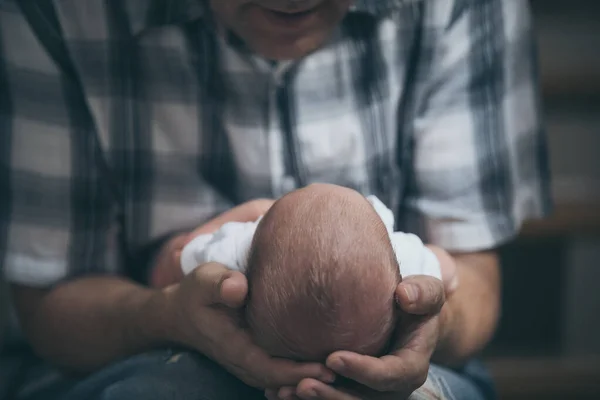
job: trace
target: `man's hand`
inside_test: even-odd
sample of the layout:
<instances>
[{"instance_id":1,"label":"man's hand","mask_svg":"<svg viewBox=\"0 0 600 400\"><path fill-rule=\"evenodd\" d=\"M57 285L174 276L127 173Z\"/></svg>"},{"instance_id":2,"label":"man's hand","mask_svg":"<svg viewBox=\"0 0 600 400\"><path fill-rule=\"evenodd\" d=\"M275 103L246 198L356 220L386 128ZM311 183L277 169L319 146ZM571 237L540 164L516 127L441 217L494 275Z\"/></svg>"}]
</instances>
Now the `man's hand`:
<instances>
[{"instance_id":1,"label":"man's hand","mask_svg":"<svg viewBox=\"0 0 600 400\"><path fill-rule=\"evenodd\" d=\"M209 221L193 231L188 238L189 241L200 235L214 232L227 222L250 222L255 221L260 217L267 213L276 200L271 199L254 199L241 204L223 213Z\"/></svg>"},{"instance_id":2,"label":"man's hand","mask_svg":"<svg viewBox=\"0 0 600 400\"><path fill-rule=\"evenodd\" d=\"M298 384L302 379L311 378L326 382L333 382L334 374L323 365L298 363L292 361L272 358L254 344L244 325L240 309L244 305L248 289L246 277L241 273L228 270L225 266L214 263L210 263L199 267L189 275L184 277L179 266L179 258L182 248L197 236L214 232L227 222L247 222L256 220L267 212L274 202L274 200L260 199L245 203L222 214L188 234L175 237L166 244L158 257L152 281L155 286L164 287L168 313L173 319L168 325L173 328L166 334L171 340L197 350L218 363L248 385L262 389Z\"/></svg>"},{"instance_id":3,"label":"man's hand","mask_svg":"<svg viewBox=\"0 0 600 400\"><path fill-rule=\"evenodd\" d=\"M148 285L153 288L164 288L180 281L183 277L183 272L180 266L180 256L183 248L188 241L189 234L181 234L172 238L166 243L163 246L157 255L153 267L150 271L150 275L148 279Z\"/></svg>"},{"instance_id":4,"label":"man's hand","mask_svg":"<svg viewBox=\"0 0 600 400\"><path fill-rule=\"evenodd\" d=\"M335 375L323 365L315 363L308 364L273 358L254 344L243 324L239 309L245 302L248 287L245 275L227 269L222 265L211 263L200 267L183 279L180 284L169 287L164 290L168 313L173 317L169 324L171 328L167 335L174 341L195 349L217 362L231 373L250 386L263 389L267 388L297 385L303 379L310 378L316 381L332 382Z\"/></svg>"},{"instance_id":5,"label":"man's hand","mask_svg":"<svg viewBox=\"0 0 600 400\"><path fill-rule=\"evenodd\" d=\"M334 353L327 358L326 365L340 377L334 386L310 378L302 380L296 388L282 388L279 392L267 391L267 399L291 399L348 400L364 399L399 400L408 398L415 390L422 386L428 375L430 360L438 342L439 334L439 313L445 302L444 284L440 280L430 277L416 276L405 279L398 287L396 293L397 302L403 313L397 330L398 334L392 352L380 358L365 356L350 352L342 351Z\"/></svg>"},{"instance_id":6,"label":"man's hand","mask_svg":"<svg viewBox=\"0 0 600 400\"><path fill-rule=\"evenodd\" d=\"M332 387L310 379L303 380L298 386L267 392L267 399L321 399L325 400L366 399L381 399L400 400L405 398L425 380L433 349L435 362L444 365L460 365L471 356L482 349L492 336L497 322L499 312L500 274L498 257L494 251L451 255L439 248L429 246L439 258L442 269L443 282L427 277L416 277L408 278L398 286L396 294L399 307L410 315L399 324L397 345L391 354L378 359L345 352L334 353L327 359L327 366L343 378ZM415 287L418 300L411 302L408 287ZM344 367L336 366L340 359L344 362Z\"/></svg>"}]
</instances>

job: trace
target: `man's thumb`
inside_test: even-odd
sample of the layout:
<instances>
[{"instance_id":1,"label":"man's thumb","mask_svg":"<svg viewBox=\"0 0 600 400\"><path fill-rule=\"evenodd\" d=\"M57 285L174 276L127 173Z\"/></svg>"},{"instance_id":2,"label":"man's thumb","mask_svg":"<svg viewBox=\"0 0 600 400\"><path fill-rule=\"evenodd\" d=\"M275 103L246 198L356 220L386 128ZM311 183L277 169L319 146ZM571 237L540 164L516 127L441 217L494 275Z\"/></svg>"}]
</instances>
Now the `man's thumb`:
<instances>
[{"instance_id":1,"label":"man's thumb","mask_svg":"<svg viewBox=\"0 0 600 400\"><path fill-rule=\"evenodd\" d=\"M234 308L240 308L245 302L248 289L247 280L245 276L239 272L230 270L223 265L218 263L209 263L200 266L193 271L200 292L207 305L223 305Z\"/></svg>"},{"instance_id":2,"label":"man's thumb","mask_svg":"<svg viewBox=\"0 0 600 400\"><path fill-rule=\"evenodd\" d=\"M445 302L445 292L443 284L439 279L428 276L410 276L398 285L396 292L396 300L401 309L409 314L418 315L433 315L439 313Z\"/></svg>"},{"instance_id":3,"label":"man's thumb","mask_svg":"<svg viewBox=\"0 0 600 400\"><path fill-rule=\"evenodd\" d=\"M240 308L245 304L248 291L248 285L246 277L242 273L235 271L230 271L229 275L221 284L220 292L222 304L232 308Z\"/></svg>"}]
</instances>

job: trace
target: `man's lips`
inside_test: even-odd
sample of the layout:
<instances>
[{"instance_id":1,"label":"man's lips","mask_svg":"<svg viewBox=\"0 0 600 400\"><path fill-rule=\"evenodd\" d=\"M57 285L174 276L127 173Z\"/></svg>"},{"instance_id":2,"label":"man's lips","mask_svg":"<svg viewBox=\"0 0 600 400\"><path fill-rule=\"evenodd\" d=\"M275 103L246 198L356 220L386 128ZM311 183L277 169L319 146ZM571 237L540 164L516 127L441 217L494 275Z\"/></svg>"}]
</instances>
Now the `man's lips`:
<instances>
[{"instance_id":1,"label":"man's lips","mask_svg":"<svg viewBox=\"0 0 600 400\"><path fill-rule=\"evenodd\" d=\"M305 3L304 5L300 4L296 4L295 6L290 6L283 8L277 6L282 2L274 5L268 4L259 4L259 7L277 13L292 15L299 15L309 13L320 7L322 1L304 1L299 3Z\"/></svg>"},{"instance_id":2,"label":"man's lips","mask_svg":"<svg viewBox=\"0 0 600 400\"><path fill-rule=\"evenodd\" d=\"M309 25L314 18L319 8L318 5L311 8L297 11L281 11L259 6L265 19L269 24L288 30L294 30L301 29L306 26Z\"/></svg>"},{"instance_id":3,"label":"man's lips","mask_svg":"<svg viewBox=\"0 0 600 400\"><path fill-rule=\"evenodd\" d=\"M311 13L316 9L312 8L304 11L300 11L290 12L282 11L267 9L266 10L275 14L283 18L287 18L300 17L307 15Z\"/></svg>"}]
</instances>

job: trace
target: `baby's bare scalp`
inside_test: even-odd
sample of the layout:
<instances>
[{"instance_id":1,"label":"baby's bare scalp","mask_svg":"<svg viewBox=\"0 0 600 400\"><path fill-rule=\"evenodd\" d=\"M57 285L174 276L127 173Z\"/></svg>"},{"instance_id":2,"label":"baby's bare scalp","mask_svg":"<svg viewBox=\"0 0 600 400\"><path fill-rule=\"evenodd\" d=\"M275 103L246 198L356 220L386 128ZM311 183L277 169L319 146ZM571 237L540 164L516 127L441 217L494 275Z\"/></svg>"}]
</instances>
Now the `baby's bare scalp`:
<instances>
[{"instance_id":1,"label":"baby's bare scalp","mask_svg":"<svg viewBox=\"0 0 600 400\"><path fill-rule=\"evenodd\" d=\"M400 279L395 256L385 226L373 208L363 196L353 190L332 185L318 184L288 194L276 202L262 220L257 230L249 259L248 277L250 284L250 294L247 309L247 319L258 341L275 355L319 361L335 350L353 350L367 354L379 351L391 333L395 320L394 291Z\"/></svg>"}]
</instances>

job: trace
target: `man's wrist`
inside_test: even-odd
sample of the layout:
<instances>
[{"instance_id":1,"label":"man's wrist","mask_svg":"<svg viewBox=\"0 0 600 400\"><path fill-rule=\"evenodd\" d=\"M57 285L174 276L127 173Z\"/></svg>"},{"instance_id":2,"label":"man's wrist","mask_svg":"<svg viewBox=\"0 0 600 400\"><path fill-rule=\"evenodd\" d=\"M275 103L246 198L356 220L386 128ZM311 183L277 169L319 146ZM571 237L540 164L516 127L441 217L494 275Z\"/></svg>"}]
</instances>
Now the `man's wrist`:
<instances>
[{"instance_id":1,"label":"man's wrist","mask_svg":"<svg viewBox=\"0 0 600 400\"><path fill-rule=\"evenodd\" d=\"M135 310L133 324L135 331L132 336L137 336L142 338L143 342L147 343L149 348L155 348L170 345L174 343L173 336L171 333L173 322L173 313L170 309L168 298L164 290L152 289L147 289L134 307Z\"/></svg>"},{"instance_id":2,"label":"man's wrist","mask_svg":"<svg viewBox=\"0 0 600 400\"><path fill-rule=\"evenodd\" d=\"M497 257L494 252L455 254L451 255L455 261L456 273L460 280L458 289L448 297L440 315L439 338L434 360L440 364L453 366L460 365L482 349L486 345L493 335L499 313L500 295L499 265Z\"/></svg>"},{"instance_id":3,"label":"man's wrist","mask_svg":"<svg viewBox=\"0 0 600 400\"><path fill-rule=\"evenodd\" d=\"M447 273L449 271L441 271L444 276L446 293L446 301L440 311L438 319L439 323L438 334L438 339L435 352L433 356L434 361L444 364L450 356L451 350L454 346L453 341L453 332L457 317L455 308L452 299L457 287L450 287L449 282L458 281L458 271L456 266L454 257L444 251L442 254L444 258L440 261L443 267L452 264L452 274L455 278L450 278ZM439 257L439 254L435 254Z\"/></svg>"},{"instance_id":4,"label":"man's wrist","mask_svg":"<svg viewBox=\"0 0 600 400\"><path fill-rule=\"evenodd\" d=\"M438 349L443 349L447 347L450 340L452 329L453 322L454 317L452 307L447 301L442 308L439 315L438 345L437 346Z\"/></svg>"}]
</instances>

